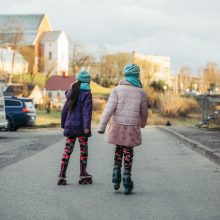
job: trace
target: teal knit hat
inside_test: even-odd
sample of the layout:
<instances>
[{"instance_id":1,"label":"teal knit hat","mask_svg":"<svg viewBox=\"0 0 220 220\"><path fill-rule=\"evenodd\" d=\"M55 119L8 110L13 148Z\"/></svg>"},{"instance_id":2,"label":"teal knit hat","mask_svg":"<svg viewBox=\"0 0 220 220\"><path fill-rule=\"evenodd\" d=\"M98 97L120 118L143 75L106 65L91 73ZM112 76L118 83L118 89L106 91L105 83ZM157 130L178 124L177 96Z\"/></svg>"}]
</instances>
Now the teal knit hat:
<instances>
[{"instance_id":1,"label":"teal knit hat","mask_svg":"<svg viewBox=\"0 0 220 220\"><path fill-rule=\"evenodd\" d=\"M76 76L76 80L83 82L88 83L91 81L91 77L89 73L90 72L84 71L80 71Z\"/></svg>"},{"instance_id":2,"label":"teal knit hat","mask_svg":"<svg viewBox=\"0 0 220 220\"><path fill-rule=\"evenodd\" d=\"M138 78L140 74L140 69L138 65L134 64L128 64L124 66L123 72L126 78L126 76L131 76L136 77Z\"/></svg>"}]
</instances>

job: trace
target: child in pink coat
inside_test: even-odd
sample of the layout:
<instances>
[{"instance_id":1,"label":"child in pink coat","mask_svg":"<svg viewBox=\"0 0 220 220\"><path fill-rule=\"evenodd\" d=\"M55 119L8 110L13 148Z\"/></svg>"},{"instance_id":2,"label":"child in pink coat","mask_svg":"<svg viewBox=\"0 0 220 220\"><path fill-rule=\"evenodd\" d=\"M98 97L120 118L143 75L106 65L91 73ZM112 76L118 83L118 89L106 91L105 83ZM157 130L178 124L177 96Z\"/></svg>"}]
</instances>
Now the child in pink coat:
<instances>
[{"instance_id":1,"label":"child in pink coat","mask_svg":"<svg viewBox=\"0 0 220 220\"><path fill-rule=\"evenodd\" d=\"M139 146L142 142L140 129L145 127L148 115L147 100L146 94L142 88L142 84L139 80L140 71L139 67L135 64L129 64L124 67L123 72L125 77L120 81L118 86L113 89L108 100L107 104L98 127L98 133L104 133L108 122L111 117L111 121L106 135L105 140L109 143L116 145L114 159L113 177L112 180L115 190L117 190L120 188L121 176L121 170L123 157L124 155L124 167L123 184L125 188L125 194L130 194L133 189L133 182L131 179L131 173L133 157L133 150L135 146Z\"/></svg>"}]
</instances>

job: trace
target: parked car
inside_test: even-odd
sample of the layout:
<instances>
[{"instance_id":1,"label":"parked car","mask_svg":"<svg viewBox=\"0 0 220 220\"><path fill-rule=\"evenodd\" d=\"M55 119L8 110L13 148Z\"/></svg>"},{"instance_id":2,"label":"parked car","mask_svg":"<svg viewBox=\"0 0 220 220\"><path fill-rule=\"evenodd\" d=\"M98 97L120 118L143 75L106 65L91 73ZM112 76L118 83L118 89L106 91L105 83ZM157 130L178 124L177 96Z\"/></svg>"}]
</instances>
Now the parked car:
<instances>
[{"instance_id":1,"label":"parked car","mask_svg":"<svg viewBox=\"0 0 220 220\"><path fill-rule=\"evenodd\" d=\"M6 96L4 97L5 101L5 104L6 118L8 122L8 130L14 131L21 127L31 126L35 124L36 118L36 111L32 101L32 99L27 98L23 98L10 96Z\"/></svg>"},{"instance_id":2,"label":"parked car","mask_svg":"<svg viewBox=\"0 0 220 220\"><path fill-rule=\"evenodd\" d=\"M4 98L1 86L0 88L0 129L6 129L7 127L7 123L5 111L5 107Z\"/></svg>"}]
</instances>

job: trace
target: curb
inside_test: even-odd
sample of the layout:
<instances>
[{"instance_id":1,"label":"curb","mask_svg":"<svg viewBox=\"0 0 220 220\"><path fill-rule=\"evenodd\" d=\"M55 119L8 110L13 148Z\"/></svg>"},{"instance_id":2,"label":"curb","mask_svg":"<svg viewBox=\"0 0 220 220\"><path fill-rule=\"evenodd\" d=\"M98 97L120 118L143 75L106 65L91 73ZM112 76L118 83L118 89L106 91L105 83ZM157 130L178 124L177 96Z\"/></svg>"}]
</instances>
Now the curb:
<instances>
[{"instance_id":1,"label":"curb","mask_svg":"<svg viewBox=\"0 0 220 220\"><path fill-rule=\"evenodd\" d=\"M188 138L181 134L171 129L164 127L160 126L156 127L161 131L167 134L171 135L175 138L181 141L188 146L193 150L197 152L206 157L217 164L220 165L220 154L219 154L214 151L210 149L204 145L198 142Z\"/></svg>"}]
</instances>

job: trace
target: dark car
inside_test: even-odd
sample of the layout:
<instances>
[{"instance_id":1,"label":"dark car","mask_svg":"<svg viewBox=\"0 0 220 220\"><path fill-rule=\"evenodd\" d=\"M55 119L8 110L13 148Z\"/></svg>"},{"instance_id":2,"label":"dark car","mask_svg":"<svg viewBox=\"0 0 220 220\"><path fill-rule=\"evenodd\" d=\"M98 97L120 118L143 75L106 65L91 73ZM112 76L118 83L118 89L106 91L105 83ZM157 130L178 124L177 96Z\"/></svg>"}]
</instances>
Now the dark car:
<instances>
[{"instance_id":1,"label":"dark car","mask_svg":"<svg viewBox=\"0 0 220 220\"><path fill-rule=\"evenodd\" d=\"M21 127L31 126L35 124L36 118L36 111L32 101L32 99L16 97L8 96L6 96L4 97L5 101L5 106L6 118L8 122L8 130L14 131Z\"/></svg>"}]
</instances>

